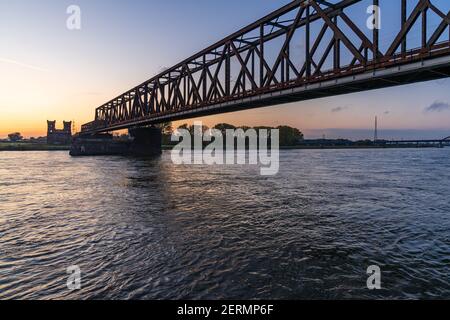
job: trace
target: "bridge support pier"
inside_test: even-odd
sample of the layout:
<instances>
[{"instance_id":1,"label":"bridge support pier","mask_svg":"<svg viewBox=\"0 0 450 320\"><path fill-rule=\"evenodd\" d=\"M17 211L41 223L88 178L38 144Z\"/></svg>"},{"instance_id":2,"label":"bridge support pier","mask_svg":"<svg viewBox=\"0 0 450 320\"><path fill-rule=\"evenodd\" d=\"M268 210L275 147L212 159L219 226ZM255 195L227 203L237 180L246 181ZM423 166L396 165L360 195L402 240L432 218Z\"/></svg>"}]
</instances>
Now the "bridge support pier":
<instances>
[{"instance_id":1,"label":"bridge support pier","mask_svg":"<svg viewBox=\"0 0 450 320\"><path fill-rule=\"evenodd\" d=\"M129 151L130 154L138 156L154 156L162 154L162 146L161 144L162 140L162 136L161 129L154 127L145 127L143 128L137 128L129 129L129 133L133 140L130 146Z\"/></svg>"},{"instance_id":2,"label":"bridge support pier","mask_svg":"<svg viewBox=\"0 0 450 320\"><path fill-rule=\"evenodd\" d=\"M134 128L129 130L129 133L132 139L126 140L113 138L113 136L109 134L81 135L73 138L70 153L71 156L100 156L104 155L143 156L159 156L162 152L162 134L160 128L150 127L146 127L142 128Z\"/></svg>"}]
</instances>

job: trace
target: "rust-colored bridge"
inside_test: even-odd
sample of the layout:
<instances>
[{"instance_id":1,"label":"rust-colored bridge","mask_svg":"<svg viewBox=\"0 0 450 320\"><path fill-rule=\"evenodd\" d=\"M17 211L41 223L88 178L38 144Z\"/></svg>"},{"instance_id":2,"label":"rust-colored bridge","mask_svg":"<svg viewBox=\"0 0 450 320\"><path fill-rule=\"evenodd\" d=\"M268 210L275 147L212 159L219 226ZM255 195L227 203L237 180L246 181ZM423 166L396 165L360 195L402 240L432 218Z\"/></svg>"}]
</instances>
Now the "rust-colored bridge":
<instances>
[{"instance_id":1,"label":"rust-colored bridge","mask_svg":"<svg viewBox=\"0 0 450 320\"><path fill-rule=\"evenodd\" d=\"M150 79L96 109L94 121L82 126L82 134L98 133L143 126L182 119L279 104L436 79L450 76L450 5L448 0L392 0L388 1L370 0L296 0ZM381 19L381 28L373 28L371 16L373 8L379 8Z\"/></svg>"}]
</instances>

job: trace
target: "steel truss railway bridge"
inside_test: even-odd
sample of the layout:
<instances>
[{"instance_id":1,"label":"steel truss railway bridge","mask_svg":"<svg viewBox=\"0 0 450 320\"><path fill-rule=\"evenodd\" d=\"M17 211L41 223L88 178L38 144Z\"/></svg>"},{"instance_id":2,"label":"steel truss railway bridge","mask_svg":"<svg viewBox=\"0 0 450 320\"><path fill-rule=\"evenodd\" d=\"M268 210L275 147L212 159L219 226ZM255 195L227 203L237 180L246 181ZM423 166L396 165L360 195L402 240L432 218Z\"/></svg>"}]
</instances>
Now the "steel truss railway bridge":
<instances>
[{"instance_id":1,"label":"steel truss railway bridge","mask_svg":"<svg viewBox=\"0 0 450 320\"><path fill-rule=\"evenodd\" d=\"M445 0L326 0L296 0L288 4L146 81L97 108L95 112L95 120L82 126L82 136L124 129L137 128L182 119L274 105L437 79L450 76L450 3ZM381 28L371 28L366 23L374 6L378 6L381 13Z\"/></svg>"}]
</instances>

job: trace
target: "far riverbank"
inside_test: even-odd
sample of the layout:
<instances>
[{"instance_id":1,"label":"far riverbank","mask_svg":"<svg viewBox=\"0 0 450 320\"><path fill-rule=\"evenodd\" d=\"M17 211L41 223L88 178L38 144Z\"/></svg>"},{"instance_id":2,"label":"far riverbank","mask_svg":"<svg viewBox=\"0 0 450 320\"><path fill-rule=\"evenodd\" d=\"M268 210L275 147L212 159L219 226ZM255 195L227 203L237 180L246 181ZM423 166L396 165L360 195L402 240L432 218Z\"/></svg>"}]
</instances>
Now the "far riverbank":
<instances>
[{"instance_id":1,"label":"far riverbank","mask_svg":"<svg viewBox=\"0 0 450 320\"><path fill-rule=\"evenodd\" d=\"M319 149L317 150L330 149L330 150L337 149L396 149L419 148L436 148L436 146L428 145L371 145L355 145L351 146L284 146L279 148L282 150L312 150ZM27 143L0 143L0 152L3 151L70 151L70 146L58 145L39 144ZM163 145L162 148L164 150L170 150L174 147L170 145Z\"/></svg>"},{"instance_id":2,"label":"far riverbank","mask_svg":"<svg viewBox=\"0 0 450 320\"><path fill-rule=\"evenodd\" d=\"M50 145L46 144L28 143L12 143L5 142L7 143L0 143L0 151L68 151L70 150L70 146L62 145Z\"/></svg>"},{"instance_id":3,"label":"far riverbank","mask_svg":"<svg viewBox=\"0 0 450 320\"><path fill-rule=\"evenodd\" d=\"M362 145L340 146L311 146L313 145L305 146L300 145L296 146L280 146L279 150L324 150L345 149L360 149L358 150L367 149L412 149L435 148L439 148L438 146L432 145L421 145L399 144L394 144L390 145ZM163 145L162 148L164 150L170 150L175 146L167 145Z\"/></svg>"}]
</instances>

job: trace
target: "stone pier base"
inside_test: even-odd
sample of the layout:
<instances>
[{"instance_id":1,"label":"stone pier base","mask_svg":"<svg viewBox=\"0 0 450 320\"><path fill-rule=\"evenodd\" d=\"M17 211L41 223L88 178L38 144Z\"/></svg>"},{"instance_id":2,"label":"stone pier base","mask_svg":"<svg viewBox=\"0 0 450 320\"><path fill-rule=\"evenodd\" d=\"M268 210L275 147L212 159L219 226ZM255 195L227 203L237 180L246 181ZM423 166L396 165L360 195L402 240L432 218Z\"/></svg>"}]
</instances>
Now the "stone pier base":
<instances>
[{"instance_id":1,"label":"stone pier base","mask_svg":"<svg viewBox=\"0 0 450 320\"><path fill-rule=\"evenodd\" d=\"M140 156L150 156L161 155L162 151L162 136L161 129L153 127L146 127L144 128L138 128L130 129L129 133L133 140L130 146L129 153L133 155Z\"/></svg>"},{"instance_id":2,"label":"stone pier base","mask_svg":"<svg viewBox=\"0 0 450 320\"><path fill-rule=\"evenodd\" d=\"M143 128L138 128L130 129L129 132L131 139L127 140L115 140L112 135L108 134L84 135L80 135L73 138L70 153L71 156L89 156L112 155L123 155L146 156L159 156L162 152L161 144L162 136L160 128L148 127Z\"/></svg>"}]
</instances>

